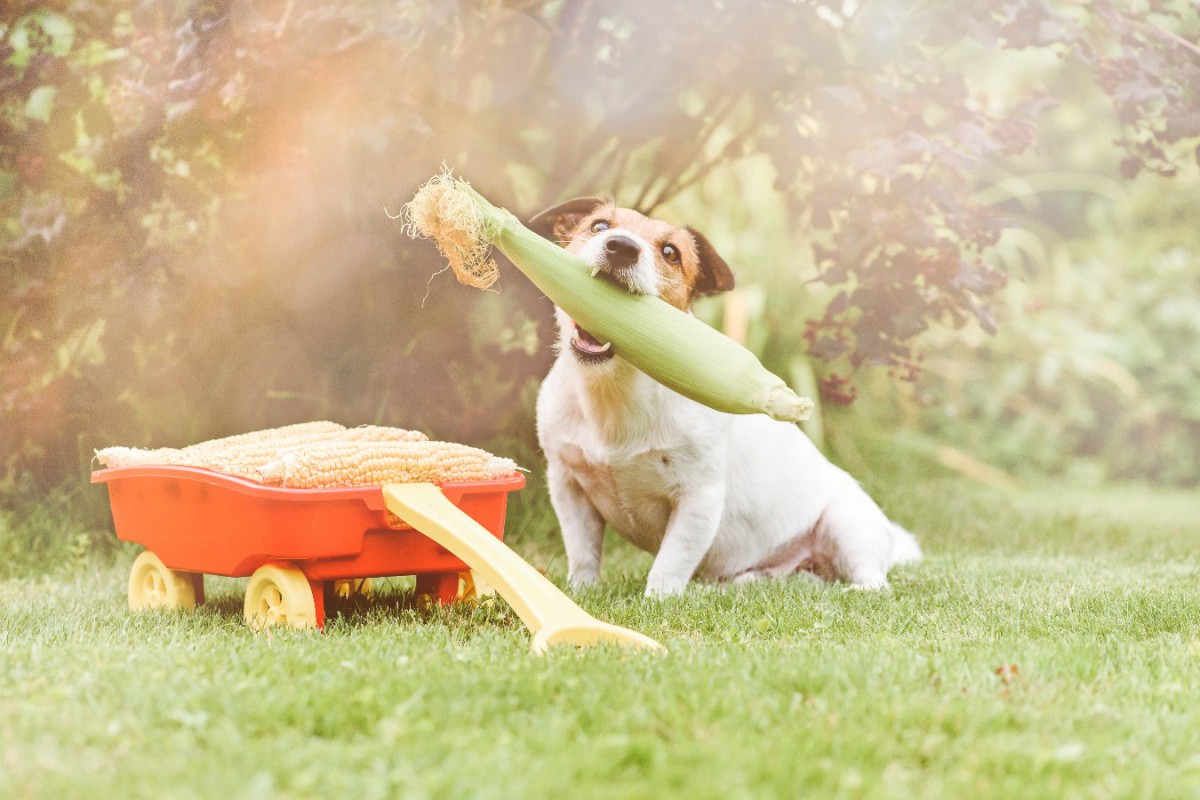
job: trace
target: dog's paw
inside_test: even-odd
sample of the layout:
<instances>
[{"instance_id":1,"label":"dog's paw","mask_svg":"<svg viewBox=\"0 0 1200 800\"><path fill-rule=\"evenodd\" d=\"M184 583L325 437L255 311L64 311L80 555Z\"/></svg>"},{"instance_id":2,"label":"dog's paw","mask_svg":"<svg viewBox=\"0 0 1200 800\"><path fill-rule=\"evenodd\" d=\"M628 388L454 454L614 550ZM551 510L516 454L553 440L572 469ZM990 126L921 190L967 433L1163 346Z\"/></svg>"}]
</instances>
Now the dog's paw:
<instances>
[{"instance_id":1,"label":"dog's paw","mask_svg":"<svg viewBox=\"0 0 1200 800\"><path fill-rule=\"evenodd\" d=\"M855 579L846 587L846 591L879 592L888 590L891 588L886 575L880 574L878 575L860 576Z\"/></svg>"},{"instance_id":2,"label":"dog's paw","mask_svg":"<svg viewBox=\"0 0 1200 800\"><path fill-rule=\"evenodd\" d=\"M677 597L683 595L687 585L686 581L681 582L673 581L649 581L645 591L645 597L652 599L663 599L673 597Z\"/></svg>"},{"instance_id":3,"label":"dog's paw","mask_svg":"<svg viewBox=\"0 0 1200 800\"><path fill-rule=\"evenodd\" d=\"M568 586L572 592L584 591L596 586L599 582L599 572L585 571L576 571L570 572L568 576Z\"/></svg>"},{"instance_id":4,"label":"dog's paw","mask_svg":"<svg viewBox=\"0 0 1200 800\"><path fill-rule=\"evenodd\" d=\"M734 586L745 584L752 583L768 579L770 577L765 572L757 570L747 570L733 576L727 580L727 584Z\"/></svg>"}]
</instances>

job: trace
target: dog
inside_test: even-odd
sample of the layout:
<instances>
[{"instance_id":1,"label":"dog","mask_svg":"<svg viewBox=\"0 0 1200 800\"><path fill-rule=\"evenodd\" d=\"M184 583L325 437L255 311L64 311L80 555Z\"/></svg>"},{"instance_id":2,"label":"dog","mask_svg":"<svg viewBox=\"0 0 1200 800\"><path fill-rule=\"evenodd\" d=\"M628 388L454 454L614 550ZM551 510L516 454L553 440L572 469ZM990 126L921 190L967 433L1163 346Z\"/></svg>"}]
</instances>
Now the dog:
<instances>
[{"instance_id":1,"label":"dog","mask_svg":"<svg viewBox=\"0 0 1200 800\"><path fill-rule=\"evenodd\" d=\"M797 426L760 415L736 415L715 411L666 388L622 359L619 348L597 339L556 306L557 356L539 391L536 407L538 440L547 458L549 494L561 527L572 591L591 585L600 578L603 540L606 524L631 543L655 555L644 590L649 597L680 595L693 578L709 582L739 582L804 573L828 580L841 579L860 589L885 589L891 566L918 560L922 553L913 535L890 520L850 475L828 461ZM735 285L731 270L702 233L652 218L599 197L581 197L542 211L530 220L530 226L584 260L596 274L636 294L654 295L687 313L696 297L728 291Z\"/></svg>"}]
</instances>

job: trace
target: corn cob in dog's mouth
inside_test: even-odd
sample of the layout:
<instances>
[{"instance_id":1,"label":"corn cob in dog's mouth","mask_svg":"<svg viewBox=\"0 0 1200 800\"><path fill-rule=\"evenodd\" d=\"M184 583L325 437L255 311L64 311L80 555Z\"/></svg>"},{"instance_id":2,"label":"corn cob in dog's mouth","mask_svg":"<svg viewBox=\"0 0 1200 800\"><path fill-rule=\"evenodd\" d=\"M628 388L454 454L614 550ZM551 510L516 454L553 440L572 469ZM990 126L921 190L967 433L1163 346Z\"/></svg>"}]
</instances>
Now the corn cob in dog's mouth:
<instances>
[{"instance_id":1,"label":"corn cob in dog's mouth","mask_svg":"<svg viewBox=\"0 0 1200 800\"><path fill-rule=\"evenodd\" d=\"M782 421L806 420L813 406L812 400L798 396L782 379L769 372L750 351L694 317L649 294L637 294L596 276L584 261L525 227L508 211L491 204L464 181L443 172L424 184L401 212L409 236L433 239L461 282L486 289L499 275L491 250L494 245L575 323L570 345L585 360L607 360L617 355L671 390L722 412L747 414L764 413Z\"/></svg>"}]
</instances>

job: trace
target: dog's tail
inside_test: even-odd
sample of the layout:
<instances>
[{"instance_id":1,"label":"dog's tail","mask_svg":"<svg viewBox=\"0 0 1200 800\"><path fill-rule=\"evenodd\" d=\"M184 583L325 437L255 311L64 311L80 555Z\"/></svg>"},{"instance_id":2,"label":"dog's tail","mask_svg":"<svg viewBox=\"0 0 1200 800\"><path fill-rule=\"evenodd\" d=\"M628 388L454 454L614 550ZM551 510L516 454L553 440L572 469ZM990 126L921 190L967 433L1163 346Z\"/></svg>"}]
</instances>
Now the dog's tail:
<instances>
[{"instance_id":1,"label":"dog's tail","mask_svg":"<svg viewBox=\"0 0 1200 800\"><path fill-rule=\"evenodd\" d=\"M922 559L922 552L913 534L893 522L892 527L893 536L892 541L892 564L897 565L916 562Z\"/></svg>"}]
</instances>

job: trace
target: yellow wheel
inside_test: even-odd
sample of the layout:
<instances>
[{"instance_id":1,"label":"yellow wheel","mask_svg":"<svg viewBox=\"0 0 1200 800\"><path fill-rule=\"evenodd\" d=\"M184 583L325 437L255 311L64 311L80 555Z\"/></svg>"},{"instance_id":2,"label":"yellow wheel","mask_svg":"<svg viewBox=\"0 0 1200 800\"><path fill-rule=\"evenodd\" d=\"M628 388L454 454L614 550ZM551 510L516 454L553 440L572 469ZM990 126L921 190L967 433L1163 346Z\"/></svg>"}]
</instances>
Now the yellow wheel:
<instances>
[{"instance_id":1,"label":"yellow wheel","mask_svg":"<svg viewBox=\"0 0 1200 800\"><path fill-rule=\"evenodd\" d=\"M495 594L495 590L484 577L472 570L459 573L459 588L458 601L480 602L485 598Z\"/></svg>"},{"instance_id":2,"label":"yellow wheel","mask_svg":"<svg viewBox=\"0 0 1200 800\"><path fill-rule=\"evenodd\" d=\"M149 551L144 551L136 559L131 569L128 587L128 602L130 610L159 609L193 609L197 604L197 582L203 578L199 574L176 571L166 567L156 555Z\"/></svg>"},{"instance_id":3,"label":"yellow wheel","mask_svg":"<svg viewBox=\"0 0 1200 800\"><path fill-rule=\"evenodd\" d=\"M257 632L274 626L284 626L298 629L317 628L316 604L310 585L302 572L294 567L278 564L267 564L255 571L251 577L246 590L244 609L245 618L250 627Z\"/></svg>"},{"instance_id":4,"label":"yellow wheel","mask_svg":"<svg viewBox=\"0 0 1200 800\"><path fill-rule=\"evenodd\" d=\"M333 581L333 596L339 599L346 600L354 598L370 599L373 595L372 581L369 577L359 579L348 579Z\"/></svg>"}]
</instances>

